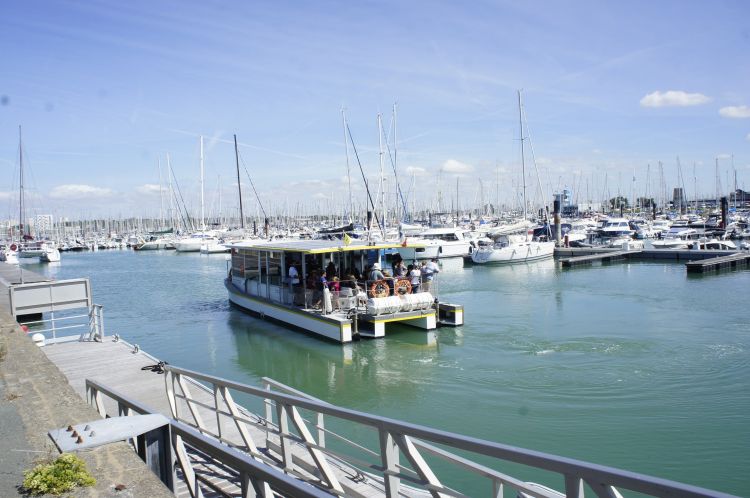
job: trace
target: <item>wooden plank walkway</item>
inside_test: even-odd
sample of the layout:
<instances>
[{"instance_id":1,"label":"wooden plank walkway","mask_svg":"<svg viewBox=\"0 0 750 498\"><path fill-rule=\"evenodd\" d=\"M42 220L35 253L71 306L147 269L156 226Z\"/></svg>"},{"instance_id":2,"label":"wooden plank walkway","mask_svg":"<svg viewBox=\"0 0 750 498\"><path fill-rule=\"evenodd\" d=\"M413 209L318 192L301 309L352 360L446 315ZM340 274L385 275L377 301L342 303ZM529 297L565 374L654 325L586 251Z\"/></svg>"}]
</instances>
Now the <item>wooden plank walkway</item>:
<instances>
[{"instance_id":1,"label":"wooden plank walkway","mask_svg":"<svg viewBox=\"0 0 750 498\"><path fill-rule=\"evenodd\" d=\"M613 250L615 251L604 252L582 256L573 257L562 259L560 261L563 267L572 267L590 264L596 261L609 262L628 258L636 255L642 252L641 250Z\"/></svg>"},{"instance_id":2,"label":"wooden plank walkway","mask_svg":"<svg viewBox=\"0 0 750 498\"><path fill-rule=\"evenodd\" d=\"M745 268L750 266L750 254L746 253L735 253L733 254L695 261L689 261L686 265L687 272L692 273L703 273L728 269Z\"/></svg>"},{"instance_id":3,"label":"wooden plank walkway","mask_svg":"<svg viewBox=\"0 0 750 498\"><path fill-rule=\"evenodd\" d=\"M139 402L168 417L172 417L167 396L164 375L141 369L155 363L154 359L142 351L135 352L133 346L121 341L115 342L112 337L105 337L102 342L72 342L49 345L42 348L47 357L60 369L76 392L86 399L85 379L95 380L124 395ZM386 496L382 481L370 477L362 481L358 470L339 461L331 465L347 496L363 497ZM272 437L267 441L265 430L248 425L249 432L258 449L272 460L280 470L283 466L277 438ZM218 476L227 475L220 467L207 464L196 467L197 471L213 482L213 487L224 489L230 495L239 489L239 482L230 478L223 480ZM221 435L239 449L245 447L238 429L224 418L221 424ZM303 445L296 445L294 451L295 468L299 473L302 468L314 469L314 462ZM204 424L209 431L219 433L216 413L203 407L197 407ZM214 405L214 396L209 390L190 385L193 399L210 406ZM116 404L105 397L105 406L107 413L116 416L118 412ZM181 417L189 416L189 409L184 400L178 400L178 411ZM187 496L184 484L176 486L178 496Z\"/></svg>"}]
</instances>

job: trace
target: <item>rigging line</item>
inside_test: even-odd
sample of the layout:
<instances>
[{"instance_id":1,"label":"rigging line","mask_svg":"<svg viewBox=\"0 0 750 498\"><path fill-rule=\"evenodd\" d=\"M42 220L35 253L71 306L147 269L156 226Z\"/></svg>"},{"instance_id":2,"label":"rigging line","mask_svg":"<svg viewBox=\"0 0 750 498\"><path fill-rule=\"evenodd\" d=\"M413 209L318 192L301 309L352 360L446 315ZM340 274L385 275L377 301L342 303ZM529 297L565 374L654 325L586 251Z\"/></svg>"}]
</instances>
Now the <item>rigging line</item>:
<instances>
[{"instance_id":1,"label":"rigging line","mask_svg":"<svg viewBox=\"0 0 750 498\"><path fill-rule=\"evenodd\" d=\"M539 193L545 199L545 193L540 180L538 167L536 162L534 149L533 142L531 138L531 133L530 128L528 124L528 120L526 115L525 106L521 107L524 122L526 127L529 143L529 146L536 174ZM549 222L547 224L547 229L550 236L551 236L551 228ZM541 204L547 208L547 213L549 213L548 207L543 199ZM548 218L549 221L549 215Z\"/></svg>"},{"instance_id":2,"label":"rigging line","mask_svg":"<svg viewBox=\"0 0 750 498\"><path fill-rule=\"evenodd\" d=\"M526 114L525 107L522 107L523 117L528 136L525 138L529 140L530 151L532 156L532 161L534 164L537 179L538 193L545 197L544 189L543 189L539 175L539 172L535 157L533 142L531 138L531 133Z\"/></svg>"},{"instance_id":3,"label":"rigging line","mask_svg":"<svg viewBox=\"0 0 750 498\"><path fill-rule=\"evenodd\" d=\"M249 181L252 189L255 194L258 204L262 212L263 212L264 218L268 218L268 217L252 180L243 157L240 155L240 159Z\"/></svg>"},{"instance_id":4,"label":"rigging line","mask_svg":"<svg viewBox=\"0 0 750 498\"><path fill-rule=\"evenodd\" d=\"M181 219L187 230L188 226L190 231L194 231L194 227L191 219L187 211L181 192L178 181L173 169L170 164L170 171L175 183L179 197L177 204L177 208ZM182 209L179 202L182 202L182 206L185 210L185 215L183 215ZM187 216L187 221L186 223L185 216ZM174 191L173 194L174 197Z\"/></svg>"},{"instance_id":5,"label":"rigging line","mask_svg":"<svg viewBox=\"0 0 750 498\"><path fill-rule=\"evenodd\" d=\"M366 191L370 204L372 208L375 219L378 226L382 231L382 225L378 217L372 197L370 192L369 185L365 176L361 162L349 127L347 122L346 127L359 168L365 185Z\"/></svg>"},{"instance_id":6,"label":"rigging line","mask_svg":"<svg viewBox=\"0 0 750 498\"><path fill-rule=\"evenodd\" d=\"M386 140L385 143L388 154L389 160L391 164L394 174L396 185L397 190L404 212L404 218L407 212L406 206L406 202L404 198L402 190L399 183L395 161L388 144L388 140ZM382 126L382 120L381 123L381 129L384 134L385 132ZM385 136L390 136L390 129L389 134Z\"/></svg>"}]
</instances>

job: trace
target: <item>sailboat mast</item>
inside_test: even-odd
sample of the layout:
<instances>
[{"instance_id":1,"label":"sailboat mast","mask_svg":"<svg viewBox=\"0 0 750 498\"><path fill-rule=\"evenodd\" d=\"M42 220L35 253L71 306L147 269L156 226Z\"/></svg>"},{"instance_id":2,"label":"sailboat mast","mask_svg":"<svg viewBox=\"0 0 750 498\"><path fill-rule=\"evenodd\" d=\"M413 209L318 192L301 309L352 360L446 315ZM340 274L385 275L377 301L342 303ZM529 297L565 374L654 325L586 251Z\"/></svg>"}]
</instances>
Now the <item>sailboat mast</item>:
<instances>
[{"instance_id":1,"label":"sailboat mast","mask_svg":"<svg viewBox=\"0 0 750 498\"><path fill-rule=\"evenodd\" d=\"M171 228L177 226L176 219L174 209L174 194L172 182L172 173L170 153L167 153L167 169L168 185L170 205L169 210L169 214Z\"/></svg>"},{"instance_id":2,"label":"sailboat mast","mask_svg":"<svg viewBox=\"0 0 750 498\"><path fill-rule=\"evenodd\" d=\"M160 207L160 212L159 216L161 225L160 229L164 229L164 204L163 187L163 183L161 165L160 157L159 156L157 163L159 178Z\"/></svg>"},{"instance_id":3,"label":"sailboat mast","mask_svg":"<svg viewBox=\"0 0 750 498\"><path fill-rule=\"evenodd\" d=\"M382 135L382 127L381 114L379 113L377 117L379 136L379 151L380 173L380 194L381 214L383 222L382 231L383 238L385 238L386 228L386 219L387 217L385 211L385 194L384 187L385 189L384 178L383 150Z\"/></svg>"},{"instance_id":4,"label":"sailboat mast","mask_svg":"<svg viewBox=\"0 0 750 498\"><path fill-rule=\"evenodd\" d=\"M526 192L525 173L524 145L523 127L522 120L522 109L521 90L518 90L519 123L520 145L521 156L522 174L522 188L523 210L523 219L526 220L527 218Z\"/></svg>"},{"instance_id":5,"label":"sailboat mast","mask_svg":"<svg viewBox=\"0 0 750 498\"><path fill-rule=\"evenodd\" d=\"M396 216L397 220L404 220L406 217L406 212L402 213L401 216L398 216L400 205L399 201L400 189L397 174L397 116L396 103L394 103L392 108L393 130L393 146L394 150L393 157L393 164L395 183L396 183L395 196Z\"/></svg>"},{"instance_id":6,"label":"sailboat mast","mask_svg":"<svg viewBox=\"0 0 750 498\"><path fill-rule=\"evenodd\" d=\"M348 144L348 140L346 131L347 127L346 124L345 109L342 108L342 122L344 137L346 167L348 187L349 203L349 221L354 222L353 200L351 184L351 179L349 159Z\"/></svg>"},{"instance_id":7,"label":"sailboat mast","mask_svg":"<svg viewBox=\"0 0 750 498\"><path fill-rule=\"evenodd\" d=\"M23 158L22 135L22 129L19 124L19 165L20 175L19 186L19 249L20 251L20 246L23 241L25 228L24 223L24 181Z\"/></svg>"},{"instance_id":8,"label":"sailboat mast","mask_svg":"<svg viewBox=\"0 0 750 498\"><path fill-rule=\"evenodd\" d=\"M239 203L240 226L243 231L245 227L242 200L241 188L240 177L239 162L237 141L236 134L234 136L234 144L236 160L237 183L238 187Z\"/></svg>"},{"instance_id":9,"label":"sailboat mast","mask_svg":"<svg viewBox=\"0 0 750 498\"><path fill-rule=\"evenodd\" d=\"M204 149L203 136L200 136L200 177L201 199L201 227L202 231L205 231L205 218L204 195Z\"/></svg>"}]
</instances>

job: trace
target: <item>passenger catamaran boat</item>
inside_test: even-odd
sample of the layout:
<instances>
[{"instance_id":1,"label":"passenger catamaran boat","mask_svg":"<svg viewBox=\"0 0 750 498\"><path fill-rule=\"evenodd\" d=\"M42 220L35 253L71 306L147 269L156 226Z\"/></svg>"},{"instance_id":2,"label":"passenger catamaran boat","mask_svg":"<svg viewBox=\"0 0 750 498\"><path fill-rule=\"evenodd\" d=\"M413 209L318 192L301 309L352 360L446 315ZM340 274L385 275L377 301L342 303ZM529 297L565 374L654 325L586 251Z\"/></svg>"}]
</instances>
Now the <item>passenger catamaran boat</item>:
<instances>
[{"instance_id":1,"label":"passenger catamaran boat","mask_svg":"<svg viewBox=\"0 0 750 498\"><path fill-rule=\"evenodd\" d=\"M387 327L399 323L428 330L435 329L438 324L454 326L463 325L463 306L438 302L434 294L434 288L424 292L425 285L420 280L418 288L410 278L370 280L365 276L356 282L349 277L353 269L364 270L367 266L380 264L383 251L400 247L397 243L368 243L364 241L295 240L282 242L244 241L231 244L231 268L225 282L230 302L246 311L264 318L269 318L286 325L345 344L359 337L385 337ZM331 261L336 268L338 281L331 286L323 286L313 278L317 269L325 269ZM291 264L298 270L299 278L294 281L288 277Z\"/></svg>"}]
</instances>

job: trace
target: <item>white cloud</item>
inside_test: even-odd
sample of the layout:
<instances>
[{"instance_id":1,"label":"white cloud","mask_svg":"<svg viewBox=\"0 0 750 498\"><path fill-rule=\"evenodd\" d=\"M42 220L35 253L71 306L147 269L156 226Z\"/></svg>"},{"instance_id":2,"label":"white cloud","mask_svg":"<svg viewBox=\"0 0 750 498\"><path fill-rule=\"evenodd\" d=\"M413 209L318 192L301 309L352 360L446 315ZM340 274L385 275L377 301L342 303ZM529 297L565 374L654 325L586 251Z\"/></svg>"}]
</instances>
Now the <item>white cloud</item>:
<instances>
[{"instance_id":1,"label":"white cloud","mask_svg":"<svg viewBox=\"0 0 750 498\"><path fill-rule=\"evenodd\" d=\"M50 197L58 199L72 199L95 198L100 198L109 196L113 193L111 189L79 184L69 184L67 185L60 185L53 188L50 192Z\"/></svg>"},{"instance_id":2,"label":"white cloud","mask_svg":"<svg viewBox=\"0 0 750 498\"><path fill-rule=\"evenodd\" d=\"M406 175L410 176L423 177L428 175L427 170L424 168L416 166L409 166L405 168Z\"/></svg>"},{"instance_id":3,"label":"white cloud","mask_svg":"<svg viewBox=\"0 0 750 498\"><path fill-rule=\"evenodd\" d=\"M318 192L312 196L313 199L318 200L326 200L330 198L330 196L320 192Z\"/></svg>"},{"instance_id":4,"label":"white cloud","mask_svg":"<svg viewBox=\"0 0 750 498\"><path fill-rule=\"evenodd\" d=\"M162 189L159 185L153 184L144 184L144 185L137 187L136 190L138 193L151 195L152 194L159 194Z\"/></svg>"},{"instance_id":5,"label":"white cloud","mask_svg":"<svg viewBox=\"0 0 750 498\"><path fill-rule=\"evenodd\" d=\"M747 137L746 135L746 140L750 141L750 133L748 133Z\"/></svg>"},{"instance_id":6,"label":"white cloud","mask_svg":"<svg viewBox=\"0 0 750 498\"><path fill-rule=\"evenodd\" d=\"M0 192L0 200L7 200L11 199L15 196L15 192L11 192L4 191ZM750 141L750 134L748 138Z\"/></svg>"},{"instance_id":7,"label":"white cloud","mask_svg":"<svg viewBox=\"0 0 750 498\"><path fill-rule=\"evenodd\" d=\"M731 157L731 155L726 153L721 153L716 156L718 160L719 159L730 159Z\"/></svg>"},{"instance_id":8,"label":"white cloud","mask_svg":"<svg viewBox=\"0 0 750 498\"><path fill-rule=\"evenodd\" d=\"M463 174L469 173L473 171L474 167L470 165L453 159L448 159L450 160L445 161L441 167L441 171L450 173Z\"/></svg>"},{"instance_id":9,"label":"white cloud","mask_svg":"<svg viewBox=\"0 0 750 498\"><path fill-rule=\"evenodd\" d=\"M704 104L709 102L712 98L699 93L688 93L683 91L671 90L664 92L656 91L645 96L640 101L641 107L662 107L675 106L679 107L692 106Z\"/></svg>"},{"instance_id":10,"label":"white cloud","mask_svg":"<svg viewBox=\"0 0 750 498\"><path fill-rule=\"evenodd\" d=\"M739 119L744 118L750 118L750 107L744 105L739 106L730 106L724 107L719 110L719 114L723 117L730 118L735 118Z\"/></svg>"}]
</instances>

